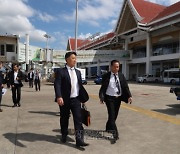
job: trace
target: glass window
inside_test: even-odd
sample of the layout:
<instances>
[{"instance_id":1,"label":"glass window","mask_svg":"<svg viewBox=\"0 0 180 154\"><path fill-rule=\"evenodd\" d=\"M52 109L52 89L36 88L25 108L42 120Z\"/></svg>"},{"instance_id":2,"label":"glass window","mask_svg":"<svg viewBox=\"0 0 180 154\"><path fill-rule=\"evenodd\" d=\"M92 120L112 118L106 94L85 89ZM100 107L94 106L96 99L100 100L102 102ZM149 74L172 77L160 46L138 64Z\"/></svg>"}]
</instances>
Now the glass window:
<instances>
[{"instance_id":1,"label":"glass window","mask_svg":"<svg viewBox=\"0 0 180 154\"><path fill-rule=\"evenodd\" d=\"M6 51L9 52L14 52L14 48L15 49L13 44L7 44L6 47Z\"/></svg>"},{"instance_id":2,"label":"glass window","mask_svg":"<svg viewBox=\"0 0 180 154\"><path fill-rule=\"evenodd\" d=\"M3 56L5 55L4 46L5 45L0 45L0 55Z\"/></svg>"},{"instance_id":3,"label":"glass window","mask_svg":"<svg viewBox=\"0 0 180 154\"><path fill-rule=\"evenodd\" d=\"M164 72L164 77L168 77L168 72Z\"/></svg>"}]
</instances>

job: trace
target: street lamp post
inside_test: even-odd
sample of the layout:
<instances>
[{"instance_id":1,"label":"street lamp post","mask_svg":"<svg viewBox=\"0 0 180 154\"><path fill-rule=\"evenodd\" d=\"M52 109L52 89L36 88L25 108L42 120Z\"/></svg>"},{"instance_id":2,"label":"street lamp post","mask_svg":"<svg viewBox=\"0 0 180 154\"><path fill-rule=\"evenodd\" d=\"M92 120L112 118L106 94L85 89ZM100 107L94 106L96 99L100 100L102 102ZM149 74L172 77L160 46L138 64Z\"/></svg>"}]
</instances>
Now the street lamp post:
<instances>
[{"instance_id":1,"label":"street lamp post","mask_svg":"<svg viewBox=\"0 0 180 154\"><path fill-rule=\"evenodd\" d=\"M75 52L77 52L77 40L78 26L78 0L76 0L76 13L75 26Z\"/></svg>"},{"instance_id":2,"label":"street lamp post","mask_svg":"<svg viewBox=\"0 0 180 154\"><path fill-rule=\"evenodd\" d=\"M50 35L46 34L44 34L44 36L46 39L46 46L45 59L45 68L44 66L45 70L45 74L47 78L48 70L48 65L47 67L48 61L48 42L51 37Z\"/></svg>"},{"instance_id":3,"label":"street lamp post","mask_svg":"<svg viewBox=\"0 0 180 154\"><path fill-rule=\"evenodd\" d=\"M51 37L50 35L46 34L44 34L44 36L46 39L46 58L47 60L47 56L48 46L48 42Z\"/></svg>"},{"instance_id":4,"label":"street lamp post","mask_svg":"<svg viewBox=\"0 0 180 154\"><path fill-rule=\"evenodd\" d=\"M30 70L28 69L29 65L29 34L26 34L26 38L25 49L25 57L26 67L26 71Z\"/></svg>"}]
</instances>

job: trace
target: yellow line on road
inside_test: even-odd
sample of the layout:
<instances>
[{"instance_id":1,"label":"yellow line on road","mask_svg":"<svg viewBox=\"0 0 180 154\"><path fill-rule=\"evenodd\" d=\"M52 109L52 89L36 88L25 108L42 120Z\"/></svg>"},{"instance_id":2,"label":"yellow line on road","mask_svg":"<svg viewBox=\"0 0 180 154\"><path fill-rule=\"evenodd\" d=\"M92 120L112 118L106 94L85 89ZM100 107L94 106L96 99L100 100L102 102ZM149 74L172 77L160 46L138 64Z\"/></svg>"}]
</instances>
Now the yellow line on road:
<instances>
[{"instance_id":1,"label":"yellow line on road","mask_svg":"<svg viewBox=\"0 0 180 154\"><path fill-rule=\"evenodd\" d=\"M167 115L153 111L148 110L143 108L128 104L122 104L121 107L126 109L131 110L135 112L137 112L148 116L151 117L162 120L163 121L169 122L177 125L180 125L180 119ZM94 99L98 99L98 96L96 95L90 95L90 97Z\"/></svg>"}]
</instances>

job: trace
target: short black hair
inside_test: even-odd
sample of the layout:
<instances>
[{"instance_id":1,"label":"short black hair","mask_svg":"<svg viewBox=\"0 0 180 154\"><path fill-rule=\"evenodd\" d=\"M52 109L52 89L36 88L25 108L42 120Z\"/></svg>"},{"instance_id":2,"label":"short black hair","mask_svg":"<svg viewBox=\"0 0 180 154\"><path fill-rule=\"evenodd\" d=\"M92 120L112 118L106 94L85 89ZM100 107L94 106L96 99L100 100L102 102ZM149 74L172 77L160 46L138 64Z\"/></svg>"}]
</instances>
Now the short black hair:
<instances>
[{"instance_id":1,"label":"short black hair","mask_svg":"<svg viewBox=\"0 0 180 154\"><path fill-rule=\"evenodd\" d=\"M14 62L13 67L15 66L19 67L19 64L17 63L15 63Z\"/></svg>"},{"instance_id":2,"label":"short black hair","mask_svg":"<svg viewBox=\"0 0 180 154\"><path fill-rule=\"evenodd\" d=\"M65 55L65 59L69 58L70 56L74 54L76 57L77 55L77 53L72 51L73 52L67 52Z\"/></svg>"},{"instance_id":3,"label":"short black hair","mask_svg":"<svg viewBox=\"0 0 180 154\"><path fill-rule=\"evenodd\" d=\"M111 61L111 65L112 67L114 63L119 63L120 66L120 62L117 60L113 60Z\"/></svg>"}]
</instances>

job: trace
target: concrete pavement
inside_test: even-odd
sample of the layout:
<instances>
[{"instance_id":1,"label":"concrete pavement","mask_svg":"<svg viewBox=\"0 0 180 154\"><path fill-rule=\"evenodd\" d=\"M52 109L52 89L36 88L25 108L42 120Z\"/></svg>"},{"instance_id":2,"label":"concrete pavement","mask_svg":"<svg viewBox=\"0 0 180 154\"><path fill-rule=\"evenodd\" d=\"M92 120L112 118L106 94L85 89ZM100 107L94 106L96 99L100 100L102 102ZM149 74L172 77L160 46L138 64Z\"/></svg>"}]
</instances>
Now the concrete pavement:
<instances>
[{"instance_id":1,"label":"concrete pavement","mask_svg":"<svg viewBox=\"0 0 180 154\"><path fill-rule=\"evenodd\" d=\"M163 86L140 84L129 84L133 97L133 104L131 105L122 104L117 122L120 135L120 139L115 144L111 144L111 135L104 132L106 120L107 120L107 113L105 105L99 104L98 95L99 85L95 85L91 82L84 87L89 91L90 99L87 105L88 108L91 112L91 127L84 127L86 131L85 139L90 145L84 149L76 149L75 144L72 116L70 119L69 132L70 133L67 144L63 144L60 142L59 123L59 110L57 105L54 101L54 93L52 84L43 83L41 92L37 92L33 89L28 88L27 83L22 89L22 96L21 107L12 108L11 90L8 90L2 101L2 107L3 111L0 115L0 154L49 154L72 153L102 153L107 154L111 153L124 154L155 154L153 153L162 154L180 154L180 101L177 101L174 94L169 94L169 86Z\"/></svg>"}]
</instances>

